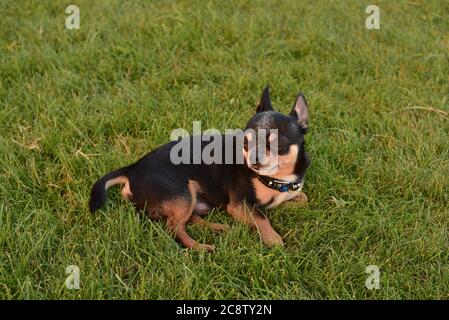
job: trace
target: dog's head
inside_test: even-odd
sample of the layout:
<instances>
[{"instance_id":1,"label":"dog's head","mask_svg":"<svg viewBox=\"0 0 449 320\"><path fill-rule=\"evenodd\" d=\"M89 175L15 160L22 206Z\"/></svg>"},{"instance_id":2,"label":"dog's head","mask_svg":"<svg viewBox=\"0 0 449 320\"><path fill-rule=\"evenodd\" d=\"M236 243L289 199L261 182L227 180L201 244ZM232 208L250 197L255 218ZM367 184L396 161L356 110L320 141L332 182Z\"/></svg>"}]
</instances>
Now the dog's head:
<instances>
[{"instance_id":1,"label":"dog's head","mask_svg":"<svg viewBox=\"0 0 449 320\"><path fill-rule=\"evenodd\" d=\"M291 111L289 115L283 114L274 110L271 101L268 86L264 90L261 98L256 110L256 114L251 118L247 124L245 132L245 144L243 153L247 166L257 174L282 178L306 169L309 163L304 147L304 136L308 129L308 109L306 99L302 93L298 94Z\"/></svg>"}]
</instances>

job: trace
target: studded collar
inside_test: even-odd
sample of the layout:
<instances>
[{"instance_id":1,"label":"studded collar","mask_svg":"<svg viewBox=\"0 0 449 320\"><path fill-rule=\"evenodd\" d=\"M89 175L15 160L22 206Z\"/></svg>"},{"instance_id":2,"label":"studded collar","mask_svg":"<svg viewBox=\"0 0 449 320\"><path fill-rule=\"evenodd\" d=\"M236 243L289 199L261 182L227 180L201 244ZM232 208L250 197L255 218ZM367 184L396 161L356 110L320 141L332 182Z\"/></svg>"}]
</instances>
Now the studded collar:
<instances>
[{"instance_id":1,"label":"studded collar","mask_svg":"<svg viewBox=\"0 0 449 320\"><path fill-rule=\"evenodd\" d=\"M300 189L304 180L301 177L299 180L292 182L288 182L276 179L266 176L257 175L257 178L266 186L277 191L281 192L296 191Z\"/></svg>"}]
</instances>

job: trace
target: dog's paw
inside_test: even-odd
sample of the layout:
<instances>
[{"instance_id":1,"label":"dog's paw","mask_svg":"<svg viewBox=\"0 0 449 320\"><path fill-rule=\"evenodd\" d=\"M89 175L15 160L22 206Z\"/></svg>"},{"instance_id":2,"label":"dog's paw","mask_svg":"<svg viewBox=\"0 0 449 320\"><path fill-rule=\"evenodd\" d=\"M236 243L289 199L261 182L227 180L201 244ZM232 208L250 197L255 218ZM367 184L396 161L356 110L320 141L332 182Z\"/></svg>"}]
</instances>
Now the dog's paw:
<instances>
[{"instance_id":1,"label":"dog's paw","mask_svg":"<svg viewBox=\"0 0 449 320\"><path fill-rule=\"evenodd\" d=\"M292 199L296 202L301 205L305 205L308 201L308 197L307 196L304 192L300 192L299 195Z\"/></svg>"},{"instance_id":2,"label":"dog's paw","mask_svg":"<svg viewBox=\"0 0 449 320\"><path fill-rule=\"evenodd\" d=\"M214 245L204 244L200 244L194 249L210 252L215 252L216 249Z\"/></svg>"},{"instance_id":3,"label":"dog's paw","mask_svg":"<svg viewBox=\"0 0 449 320\"><path fill-rule=\"evenodd\" d=\"M276 233L273 233L268 236L264 236L263 239L264 244L269 247L282 246L284 246L284 243L280 235Z\"/></svg>"},{"instance_id":4,"label":"dog's paw","mask_svg":"<svg viewBox=\"0 0 449 320\"><path fill-rule=\"evenodd\" d=\"M229 230L230 230L230 226L225 224L216 223L212 223L210 226L211 229L216 232L225 232Z\"/></svg>"}]
</instances>

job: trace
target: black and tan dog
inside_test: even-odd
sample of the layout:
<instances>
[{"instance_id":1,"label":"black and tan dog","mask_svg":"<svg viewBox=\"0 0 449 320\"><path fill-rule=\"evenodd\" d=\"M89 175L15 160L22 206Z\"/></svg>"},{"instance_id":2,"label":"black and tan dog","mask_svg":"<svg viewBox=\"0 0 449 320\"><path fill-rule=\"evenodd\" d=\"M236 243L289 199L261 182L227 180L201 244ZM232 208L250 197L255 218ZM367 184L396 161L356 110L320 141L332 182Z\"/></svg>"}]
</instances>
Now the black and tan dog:
<instances>
[{"instance_id":1,"label":"black and tan dog","mask_svg":"<svg viewBox=\"0 0 449 320\"><path fill-rule=\"evenodd\" d=\"M233 217L257 230L265 244L269 246L284 244L282 239L271 225L268 219L261 211L261 207L273 207L289 200L295 200L303 203L307 201L306 195L301 192L306 171L310 163L305 150L304 136L308 128L308 110L305 98L302 93L298 95L289 116L273 110L267 86L263 93L255 115L249 120L246 129L261 130L277 129L277 160L274 165L270 160L271 149L268 144L265 154L267 158L262 161L250 162L249 157L251 152L248 148L248 136L241 151L244 158L244 163L218 164L173 164L170 157L171 150L177 142L171 142L157 148L130 166L113 171L97 181L92 188L89 206L91 212L95 212L106 201L106 190L111 186L118 184L124 185L121 192L123 197L131 201L137 209L142 210L152 218L165 218L167 227L174 235L177 241L188 248L198 248L213 252L214 246L206 244L200 244L189 236L186 231L186 223L198 223L219 231L227 230L227 225L206 222L202 218L214 208L223 208ZM207 144L202 141L201 149ZM232 147L237 146L235 138ZM183 139L193 139L191 136Z\"/></svg>"}]
</instances>

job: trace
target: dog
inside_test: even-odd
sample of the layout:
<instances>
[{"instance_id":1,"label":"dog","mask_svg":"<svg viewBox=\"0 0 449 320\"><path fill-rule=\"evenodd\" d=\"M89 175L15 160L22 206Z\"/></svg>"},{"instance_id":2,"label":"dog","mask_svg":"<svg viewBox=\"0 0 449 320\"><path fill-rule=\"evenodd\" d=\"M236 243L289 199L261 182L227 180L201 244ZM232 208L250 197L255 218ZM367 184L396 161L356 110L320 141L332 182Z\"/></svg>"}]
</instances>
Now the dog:
<instances>
[{"instance_id":1,"label":"dog","mask_svg":"<svg viewBox=\"0 0 449 320\"><path fill-rule=\"evenodd\" d=\"M133 203L136 208L153 219L165 219L168 231L172 233L177 241L185 247L205 250L210 252L216 250L213 245L199 243L190 237L186 231L186 224L191 223L204 225L216 231L224 231L228 229L227 225L207 222L203 218L214 208L224 209L235 219L248 225L253 229L257 230L264 244L270 247L284 244L281 236L275 231L266 215L260 210L265 207L269 209L291 199L302 204L307 203L307 197L302 191L306 171L311 163L305 149L304 137L308 129L308 105L302 92L298 94L289 116L275 111L272 105L268 85L263 91L255 113L248 122L245 129L257 132L277 130L277 133L267 134L269 142L276 138L276 144L269 144L255 161L250 161L253 150L248 146L252 139L252 135L245 135L243 147L240 151L244 159L243 163L221 163L173 164L170 157L171 150L180 141L173 141L155 149L133 164L109 173L97 181L92 187L89 205L89 210L93 213L104 204L108 187L119 184L124 186L121 191L122 196ZM232 137L232 148L237 148L236 138ZM194 135L180 139L186 141L192 140ZM201 151L207 145L201 142ZM277 152L272 151L273 146L277 147ZM236 160L237 152L232 159ZM272 155L277 157L274 162Z\"/></svg>"}]
</instances>

